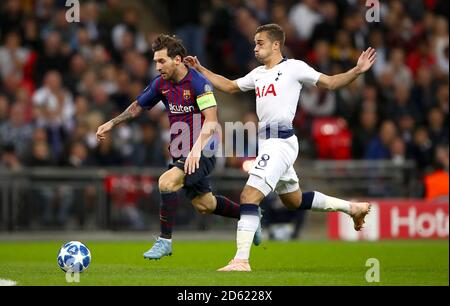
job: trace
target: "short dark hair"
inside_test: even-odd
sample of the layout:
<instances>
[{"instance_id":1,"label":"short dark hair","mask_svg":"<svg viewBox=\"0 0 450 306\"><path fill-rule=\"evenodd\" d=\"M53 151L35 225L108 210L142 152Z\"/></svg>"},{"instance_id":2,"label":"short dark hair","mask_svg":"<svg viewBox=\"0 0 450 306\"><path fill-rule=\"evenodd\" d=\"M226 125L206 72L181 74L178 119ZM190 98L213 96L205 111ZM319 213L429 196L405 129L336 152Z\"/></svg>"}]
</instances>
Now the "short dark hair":
<instances>
[{"instance_id":1,"label":"short dark hair","mask_svg":"<svg viewBox=\"0 0 450 306\"><path fill-rule=\"evenodd\" d=\"M256 31L256 33L267 32L269 38L272 42L279 41L282 48L284 46L285 42L285 34L282 28L282 27L277 24L267 24L265 25L259 26Z\"/></svg>"},{"instance_id":2,"label":"short dark hair","mask_svg":"<svg viewBox=\"0 0 450 306\"><path fill-rule=\"evenodd\" d=\"M183 44L181 40L174 36L164 35L166 34L160 34L155 40L152 45L152 48L153 52L159 51L163 49L167 49L167 53L169 57L173 59L177 56L180 56L182 60L187 55L187 51Z\"/></svg>"}]
</instances>

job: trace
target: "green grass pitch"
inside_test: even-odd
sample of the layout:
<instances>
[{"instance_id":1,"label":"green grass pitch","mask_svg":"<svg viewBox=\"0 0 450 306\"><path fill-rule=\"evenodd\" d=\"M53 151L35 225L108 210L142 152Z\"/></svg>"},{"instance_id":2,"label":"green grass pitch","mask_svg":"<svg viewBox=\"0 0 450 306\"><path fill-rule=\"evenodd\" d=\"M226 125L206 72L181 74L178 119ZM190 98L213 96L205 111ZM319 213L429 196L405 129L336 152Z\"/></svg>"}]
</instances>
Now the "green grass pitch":
<instances>
[{"instance_id":1,"label":"green grass pitch","mask_svg":"<svg viewBox=\"0 0 450 306\"><path fill-rule=\"evenodd\" d=\"M214 270L225 265L234 255L236 245L232 242L202 242L174 241L174 255L158 261L144 260L142 254L150 247L152 243L136 242L107 242L83 241L90 248L92 255L92 262L87 271L81 274L79 283L66 283L65 275L59 268L56 261L57 252L64 241L52 242L0 242L0 279L17 281L17 285L115 285L184 286L211 285L244 286L352 285L449 285L449 241L421 241L357 242L353 243L320 241L316 242L266 242L258 247L252 247L251 265L253 270L251 273L221 273ZM377 258L380 264L380 283L366 283L366 261L370 258Z\"/></svg>"}]
</instances>

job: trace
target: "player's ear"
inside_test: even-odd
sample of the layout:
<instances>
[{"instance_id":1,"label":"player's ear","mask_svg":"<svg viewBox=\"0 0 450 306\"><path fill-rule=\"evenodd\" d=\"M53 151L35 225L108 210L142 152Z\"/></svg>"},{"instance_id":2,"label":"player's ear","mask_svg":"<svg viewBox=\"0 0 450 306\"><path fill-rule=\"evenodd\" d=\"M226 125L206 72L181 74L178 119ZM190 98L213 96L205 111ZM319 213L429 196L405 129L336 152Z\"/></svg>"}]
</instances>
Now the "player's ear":
<instances>
[{"instance_id":1,"label":"player's ear","mask_svg":"<svg viewBox=\"0 0 450 306\"><path fill-rule=\"evenodd\" d=\"M280 42L279 41L275 41L273 45L273 49L275 50L279 50L280 48Z\"/></svg>"}]
</instances>

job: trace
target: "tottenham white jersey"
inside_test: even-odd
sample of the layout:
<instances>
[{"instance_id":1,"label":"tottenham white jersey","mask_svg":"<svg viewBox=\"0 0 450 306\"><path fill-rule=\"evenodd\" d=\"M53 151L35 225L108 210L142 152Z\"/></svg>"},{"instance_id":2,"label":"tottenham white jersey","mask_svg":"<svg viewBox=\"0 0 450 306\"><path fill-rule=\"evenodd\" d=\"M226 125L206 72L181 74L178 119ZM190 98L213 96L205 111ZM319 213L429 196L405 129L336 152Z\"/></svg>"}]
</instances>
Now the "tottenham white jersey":
<instances>
[{"instance_id":1,"label":"tottenham white jersey","mask_svg":"<svg viewBox=\"0 0 450 306\"><path fill-rule=\"evenodd\" d=\"M316 84L321 74L304 62L299 60L290 59L284 61L270 69L266 69L264 65L256 68L244 77L237 80L237 84L242 91L255 90L256 96L256 110L260 122L267 124L272 124L277 123L280 129L292 129L292 122L294 118L299 100L300 94L303 84L317 85Z\"/></svg>"}]
</instances>

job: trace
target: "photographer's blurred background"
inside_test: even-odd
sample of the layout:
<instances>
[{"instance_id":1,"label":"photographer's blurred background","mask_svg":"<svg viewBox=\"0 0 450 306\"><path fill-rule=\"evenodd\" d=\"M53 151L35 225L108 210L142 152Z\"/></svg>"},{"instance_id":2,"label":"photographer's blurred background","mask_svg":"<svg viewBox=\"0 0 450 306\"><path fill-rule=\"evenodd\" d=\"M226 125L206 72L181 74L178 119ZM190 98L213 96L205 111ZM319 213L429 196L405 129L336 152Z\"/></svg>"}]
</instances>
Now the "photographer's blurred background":
<instances>
[{"instance_id":1,"label":"photographer's blurred background","mask_svg":"<svg viewBox=\"0 0 450 306\"><path fill-rule=\"evenodd\" d=\"M3 0L0 4L0 231L35 230L156 230L159 226L158 218L159 200L157 180L168 164L168 123L162 104L140 118L116 128L108 140L99 144L95 138L96 127L123 111L157 74L152 61L151 42L159 32L172 33L182 38L190 54L197 55L204 65L221 74L234 79L244 75L257 66L253 53L253 36L258 25L272 22L280 24L287 33L286 56L303 60L321 72L331 74L343 72L355 64L360 53L369 46L377 48L377 61L373 69L346 88L333 92L310 87L303 90L294 124L301 143L297 167L303 190L317 189L344 198L409 199L424 199L423 206L435 201L448 202L449 132L449 36L447 0L404 0L380 1L380 22L366 22L366 1L350 0L228 0L121 0L80 1L80 22L67 23L65 0ZM278 224L289 224L289 228L270 231L271 238L320 237L327 231L324 216L286 214L275 194L263 202L265 228ZM212 183L221 193L237 200L246 180L247 158L221 158ZM247 94L229 96L216 91L221 122L256 121L254 96ZM231 236L236 222L212 216L203 217L197 214L188 202L180 206L176 230L229 230ZM248 141L247 146L255 146L256 142Z\"/></svg>"}]
</instances>

